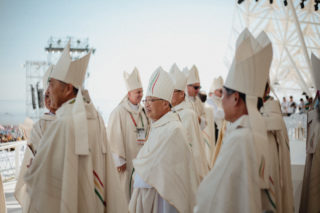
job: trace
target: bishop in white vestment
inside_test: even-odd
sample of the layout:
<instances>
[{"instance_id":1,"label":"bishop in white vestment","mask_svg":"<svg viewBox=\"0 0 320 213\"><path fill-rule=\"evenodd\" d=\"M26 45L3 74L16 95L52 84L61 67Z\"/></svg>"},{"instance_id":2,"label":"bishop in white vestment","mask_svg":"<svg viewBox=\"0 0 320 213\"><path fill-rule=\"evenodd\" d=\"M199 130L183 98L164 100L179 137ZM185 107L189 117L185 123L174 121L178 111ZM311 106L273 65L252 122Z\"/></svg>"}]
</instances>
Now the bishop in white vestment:
<instances>
[{"instance_id":1,"label":"bishop in white vestment","mask_svg":"<svg viewBox=\"0 0 320 213\"><path fill-rule=\"evenodd\" d=\"M272 59L272 47L270 42L260 42L259 37L256 40L246 28L240 35L237 41L235 56L224 86L222 104L225 115L225 119L232 123L228 127L223 140L222 147L213 168L200 185L197 195L197 205L194 212L252 212L275 211L273 204L274 198L270 191L269 151L267 136L267 131L264 120L257 108L258 97L262 98Z\"/></svg>"},{"instance_id":2,"label":"bishop in white vestment","mask_svg":"<svg viewBox=\"0 0 320 213\"><path fill-rule=\"evenodd\" d=\"M280 104L278 101L272 100L272 98L268 96L270 92L269 82L267 83L266 90L264 98L265 102L261 111L265 119L268 132L268 138L270 153L270 178L273 181L270 183L271 189L275 195L274 204L276 208L276 212L280 213L283 212L294 212L293 184L292 183L291 168L290 153L289 140L286 127L281 112Z\"/></svg>"},{"instance_id":3,"label":"bishop in white vestment","mask_svg":"<svg viewBox=\"0 0 320 213\"><path fill-rule=\"evenodd\" d=\"M198 117L199 123L202 131L206 126L207 124L206 122L205 115L204 106L202 102L198 96L201 86L200 85L200 80L198 70L197 68L194 64L190 70L186 70L185 73L187 77L187 100L190 104Z\"/></svg>"},{"instance_id":4,"label":"bishop in white vestment","mask_svg":"<svg viewBox=\"0 0 320 213\"><path fill-rule=\"evenodd\" d=\"M171 102L173 107L172 110L178 113L181 120L182 124L186 131L187 135L188 143L192 151L198 175L201 180L205 177L209 170L209 165L207 161L205 151L207 144L205 144L201 130L198 121L197 117L194 111L190 109L188 104L185 99L185 92L186 84L187 80L185 75L179 69L175 63L170 70L170 75L174 82L174 90L172 100Z\"/></svg>"},{"instance_id":5,"label":"bishop in white vestment","mask_svg":"<svg viewBox=\"0 0 320 213\"><path fill-rule=\"evenodd\" d=\"M132 194L133 180L132 176L134 168L133 170L132 160L137 156L139 150L143 147L149 132L149 123L144 107L140 104L143 94L142 84L138 70L135 68L131 74L124 72L124 78L128 92L128 93L119 104L112 112L109 119L107 128L108 136L108 141L110 144L111 150L115 164L119 173L121 182L121 186L126 196L128 205Z\"/></svg>"},{"instance_id":6,"label":"bishop in white vestment","mask_svg":"<svg viewBox=\"0 0 320 213\"><path fill-rule=\"evenodd\" d=\"M172 98L173 88L173 83L168 73L162 70L162 68L158 68L152 75L150 79L145 102L148 117L152 120L151 128L148 140L139 153L133 163L135 170L135 181L133 194L129 206L129 211L139 213L144 212L163 213L186 212L191 212L195 203L195 195L199 180L196 173L192 154L189 147L186 137L186 133L179 119L178 115L170 110L170 103Z\"/></svg>"},{"instance_id":7,"label":"bishop in white vestment","mask_svg":"<svg viewBox=\"0 0 320 213\"><path fill-rule=\"evenodd\" d=\"M30 198L30 203L26 212L125 212L125 201L119 189L119 180L115 173L106 173L107 168L112 167L113 163L111 159L110 153L106 139L106 132L103 120L91 102L87 102L82 95L81 89L84 79L91 52L78 60L72 61L69 54L70 48L70 43L69 41L61 56L50 75L50 82L48 87L51 104L57 106L56 118L52 123L45 131L39 143L40 145L30 167L28 168L24 178Z\"/></svg>"}]
</instances>

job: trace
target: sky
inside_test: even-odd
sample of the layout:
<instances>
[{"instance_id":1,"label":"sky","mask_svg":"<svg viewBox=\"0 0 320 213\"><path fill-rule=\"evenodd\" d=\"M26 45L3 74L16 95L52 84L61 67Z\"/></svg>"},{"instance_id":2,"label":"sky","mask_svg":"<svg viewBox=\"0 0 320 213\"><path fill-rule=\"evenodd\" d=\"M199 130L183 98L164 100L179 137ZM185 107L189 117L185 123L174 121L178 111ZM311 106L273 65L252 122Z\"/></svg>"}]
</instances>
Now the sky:
<instances>
[{"instance_id":1,"label":"sky","mask_svg":"<svg viewBox=\"0 0 320 213\"><path fill-rule=\"evenodd\" d=\"M47 56L44 48L51 36L64 38L69 35L78 38L89 38L89 43L97 50L90 60L89 67L90 76L86 81L86 85L93 99L100 100L120 100L126 93L125 84L123 80L123 71L131 72L135 66L139 69L145 89L152 71L161 66L168 72L173 63L177 63L180 69L186 66L190 68L194 64L198 67L201 83L204 90L208 90L213 79L219 75L226 76L228 69L224 62L231 31L233 10L236 1L232 0L162 0L153 1L131 0L118 0L114 1L106 0L83 0L55 1L33 0L24 1L12 0L0 0L0 71L1 75L0 92L0 100L24 100L26 96L26 72L23 66L26 60L47 61Z\"/></svg>"}]
</instances>

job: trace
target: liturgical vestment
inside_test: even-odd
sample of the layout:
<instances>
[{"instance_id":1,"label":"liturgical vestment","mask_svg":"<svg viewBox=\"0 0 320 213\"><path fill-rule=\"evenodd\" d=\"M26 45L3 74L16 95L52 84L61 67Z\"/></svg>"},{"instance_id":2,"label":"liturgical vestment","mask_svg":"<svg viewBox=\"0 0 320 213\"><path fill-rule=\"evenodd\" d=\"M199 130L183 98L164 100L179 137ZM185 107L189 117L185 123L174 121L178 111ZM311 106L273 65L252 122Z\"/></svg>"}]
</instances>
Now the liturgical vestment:
<instances>
[{"instance_id":1,"label":"liturgical vestment","mask_svg":"<svg viewBox=\"0 0 320 213\"><path fill-rule=\"evenodd\" d=\"M176 113L169 112L153 123L152 122L150 133L148 140L137 156L138 157L132 161L138 178L143 180L144 184L137 186L134 190L129 206L129 211L133 213L150 213L167 212L159 207L159 200L166 203L166 209L172 209L168 212L191 212L195 204L195 195L199 181L197 174L194 172L195 170L192 154L188 145L185 131Z\"/></svg>"},{"instance_id":2,"label":"liturgical vestment","mask_svg":"<svg viewBox=\"0 0 320 213\"><path fill-rule=\"evenodd\" d=\"M270 199L274 200L270 204L274 206L276 212L281 213L294 211L294 206L293 189L291 173L291 164L290 157L289 140L286 127L282 116L279 102L269 99L264 104L262 110L263 116L266 121L266 124L268 132L269 152L272 156L269 158L271 161L269 164L271 177L269 177L270 189Z\"/></svg>"},{"instance_id":3,"label":"liturgical vestment","mask_svg":"<svg viewBox=\"0 0 320 213\"><path fill-rule=\"evenodd\" d=\"M108 135L108 141L111 148L111 152L115 155L115 160L116 168L126 163L126 171L120 173L121 186L124 191L128 203L129 203L132 190L133 182L132 178L133 170L132 160L136 157L139 151L146 141L143 138L139 141L138 134L138 129L143 129L144 133L144 138L146 138L149 130L148 120L145 113L143 107L139 104L137 109L134 109L126 96L121 102L113 111L110 116L107 129Z\"/></svg>"},{"instance_id":4,"label":"liturgical vestment","mask_svg":"<svg viewBox=\"0 0 320 213\"><path fill-rule=\"evenodd\" d=\"M303 186L301 196L301 200L299 212L313 213L314 212L320 212L320 122L317 114L316 109L308 112L308 126L307 145L306 152L307 150L306 162L303 180Z\"/></svg>"},{"instance_id":5,"label":"liturgical vestment","mask_svg":"<svg viewBox=\"0 0 320 213\"><path fill-rule=\"evenodd\" d=\"M34 154L37 150L39 145L39 143L45 131L55 119L55 115L51 113L45 113L39 120L39 121L34 124L32 129L31 132L30 137L27 142L28 144L27 148L25 150L24 158L21 165L20 170L19 177L18 177L14 194L17 200L23 208L23 212L24 211L28 208L29 204L30 198L26 192L26 186L23 178L25 174L27 169L27 165L29 165L34 156Z\"/></svg>"},{"instance_id":6,"label":"liturgical vestment","mask_svg":"<svg viewBox=\"0 0 320 213\"><path fill-rule=\"evenodd\" d=\"M185 96L187 97L187 102L189 102L190 106L192 106L193 109L198 117L201 119L200 124L201 130L203 130L205 128L206 124L205 114L204 105L198 96L193 97L189 96Z\"/></svg>"},{"instance_id":7,"label":"liturgical vestment","mask_svg":"<svg viewBox=\"0 0 320 213\"><path fill-rule=\"evenodd\" d=\"M114 166L110 155L106 137L106 132L103 120L96 110L92 103L84 103L86 119L84 125L87 125L88 135L88 147L78 143L74 120L73 109L76 104L76 99L72 99L63 104L56 112L56 118L45 132L41 140L35 157L24 178L27 186L27 192L31 198L29 207L27 212L71 212L125 212L126 207L124 197L119 189L120 183L116 173L105 171ZM77 154L86 149L87 153Z\"/></svg>"},{"instance_id":8,"label":"liturgical vestment","mask_svg":"<svg viewBox=\"0 0 320 213\"><path fill-rule=\"evenodd\" d=\"M190 145L194 159L197 172L201 180L205 177L209 170L208 164L205 153L205 146L207 146L204 141L202 137L202 132L201 132L197 117L194 111L189 108L188 107L186 101L184 101L179 104L174 107L173 106L173 111L177 112L181 120L182 124L186 131L187 135L186 134L189 146Z\"/></svg>"},{"instance_id":9,"label":"liturgical vestment","mask_svg":"<svg viewBox=\"0 0 320 213\"><path fill-rule=\"evenodd\" d=\"M259 168L253 137L254 134L249 126L249 119L247 115L243 115L228 127L223 140L222 148L212 169L202 182L199 187L197 195L197 205L194 212L200 213L219 212L229 213L236 212L251 212L253 213L262 212L261 192L259 182Z\"/></svg>"}]
</instances>

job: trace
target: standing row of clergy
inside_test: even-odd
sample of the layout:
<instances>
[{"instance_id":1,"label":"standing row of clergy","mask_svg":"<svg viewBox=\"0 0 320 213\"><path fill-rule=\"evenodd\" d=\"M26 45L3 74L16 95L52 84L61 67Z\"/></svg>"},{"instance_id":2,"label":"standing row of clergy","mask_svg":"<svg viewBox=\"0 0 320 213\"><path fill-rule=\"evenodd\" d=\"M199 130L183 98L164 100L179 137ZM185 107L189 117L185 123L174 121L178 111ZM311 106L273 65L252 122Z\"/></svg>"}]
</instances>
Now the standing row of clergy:
<instances>
[{"instance_id":1,"label":"standing row of clergy","mask_svg":"<svg viewBox=\"0 0 320 213\"><path fill-rule=\"evenodd\" d=\"M24 212L129 212L149 212L261 212L265 211L278 212L293 212L293 197L290 164L289 143L285 126L281 115L279 103L269 98L270 86L268 82L269 71L272 59L272 45L266 34L262 33L255 39L248 30L244 30L237 40L235 56L224 85L212 91L216 96L215 103L221 103L213 112L223 111L223 116L218 117L215 123L220 130L216 149L207 156L206 151L216 142L210 142L207 148L203 131L211 124L209 132L215 132L214 124L197 95L200 85L198 72L195 66L190 69L187 76L174 65L168 74L160 67L151 75L147 89L143 108L140 103L143 95L143 91L139 73L136 69L130 74L124 73L128 93L112 113L106 130L103 120L91 102L89 94L82 87L91 53L73 62L69 54L70 44L68 44L57 64L49 69L47 94L50 101L49 108L56 112L49 124L44 126L42 118L36 125L41 132L28 143L30 152L24 159L25 167L16 190L16 195L20 196Z\"/></svg>"}]
</instances>

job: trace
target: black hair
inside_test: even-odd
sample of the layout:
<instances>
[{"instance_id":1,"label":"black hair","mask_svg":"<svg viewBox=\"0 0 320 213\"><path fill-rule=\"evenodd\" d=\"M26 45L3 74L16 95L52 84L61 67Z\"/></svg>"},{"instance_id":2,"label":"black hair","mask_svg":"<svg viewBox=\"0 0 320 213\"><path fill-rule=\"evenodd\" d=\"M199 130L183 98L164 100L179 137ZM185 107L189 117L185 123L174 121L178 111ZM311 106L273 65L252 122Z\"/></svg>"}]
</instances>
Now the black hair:
<instances>
[{"instance_id":1,"label":"black hair","mask_svg":"<svg viewBox=\"0 0 320 213\"><path fill-rule=\"evenodd\" d=\"M242 93L232 89L228 88L224 86L225 89L228 95L230 95L236 92L240 93L239 94L239 96L245 103L246 101L245 102L246 98L246 94ZM259 111L260 109L263 105L263 101L262 98L258 97L257 108Z\"/></svg>"},{"instance_id":2,"label":"black hair","mask_svg":"<svg viewBox=\"0 0 320 213\"><path fill-rule=\"evenodd\" d=\"M73 86L73 91L74 95L77 95L78 91L78 89L74 87Z\"/></svg>"},{"instance_id":3,"label":"black hair","mask_svg":"<svg viewBox=\"0 0 320 213\"><path fill-rule=\"evenodd\" d=\"M245 94L232 89L225 87L224 87L228 95L230 95L236 92L240 93L239 94L239 96L245 103L246 97L246 95Z\"/></svg>"}]
</instances>

